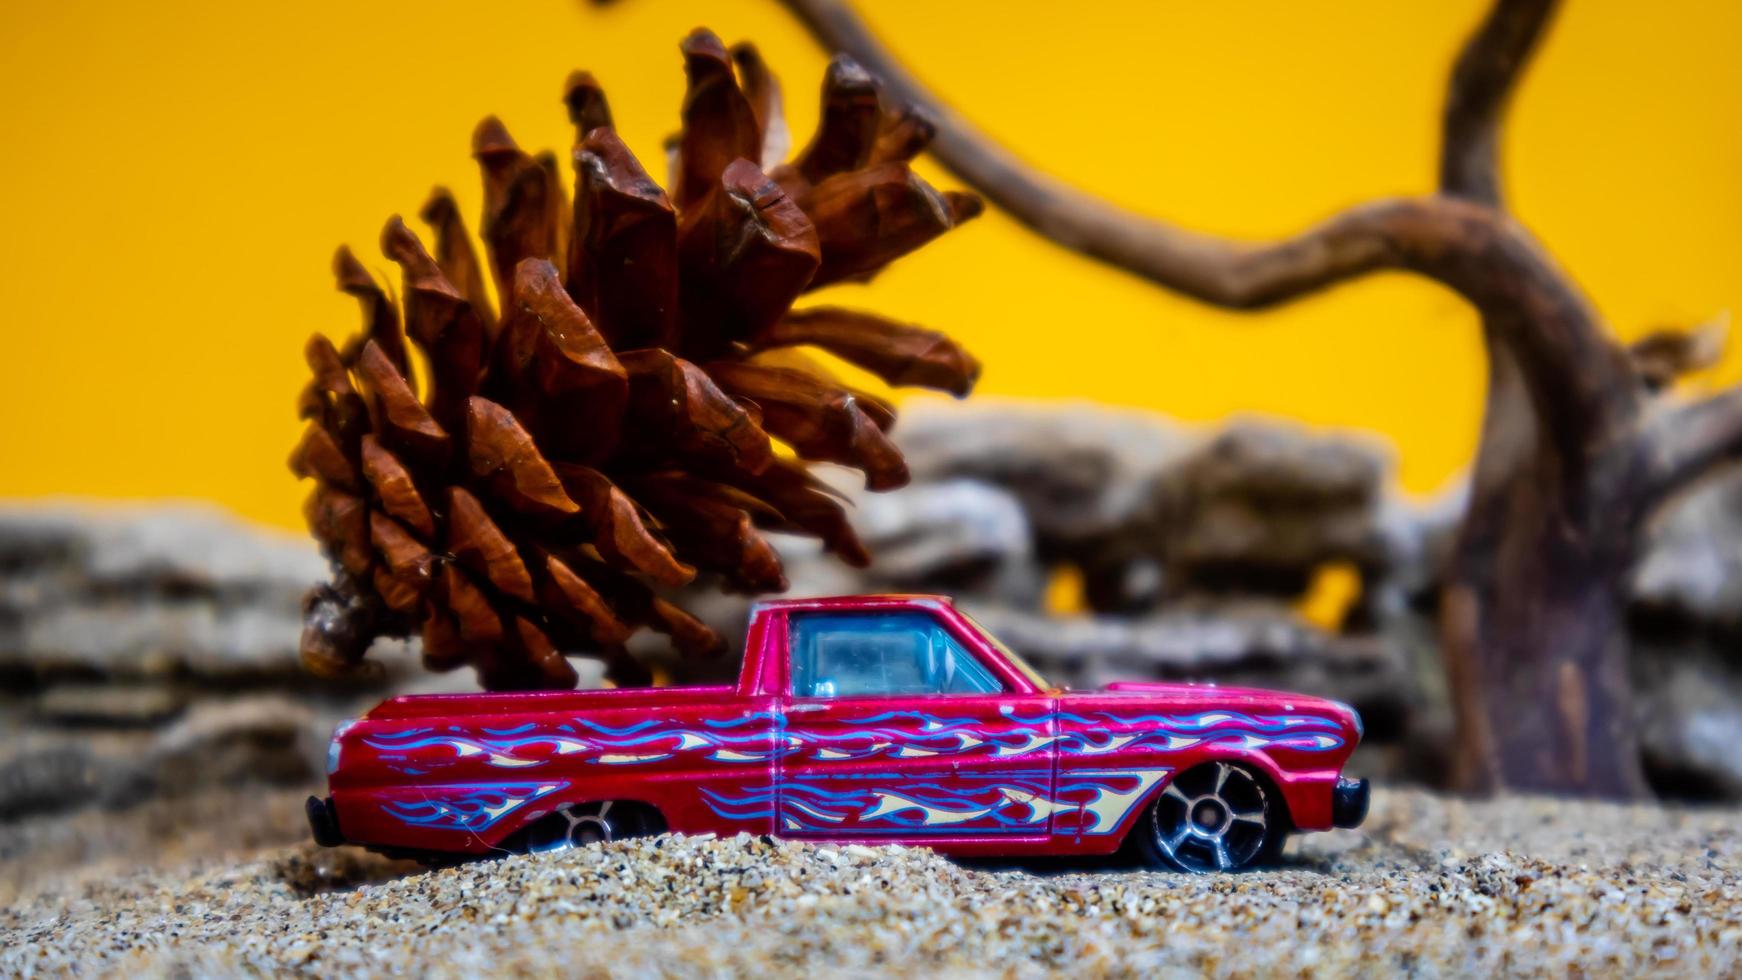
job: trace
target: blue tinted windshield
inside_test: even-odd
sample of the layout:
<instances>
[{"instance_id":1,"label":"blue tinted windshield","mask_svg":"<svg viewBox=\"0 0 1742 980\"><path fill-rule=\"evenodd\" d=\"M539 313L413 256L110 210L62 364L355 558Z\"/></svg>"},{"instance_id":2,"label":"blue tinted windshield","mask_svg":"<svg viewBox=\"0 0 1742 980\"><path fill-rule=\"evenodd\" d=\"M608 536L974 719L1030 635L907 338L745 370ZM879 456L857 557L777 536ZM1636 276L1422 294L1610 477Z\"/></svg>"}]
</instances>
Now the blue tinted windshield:
<instances>
[{"instance_id":1,"label":"blue tinted windshield","mask_svg":"<svg viewBox=\"0 0 1742 980\"><path fill-rule=\"evenodd\" d=\"M1002 690L1002 683L934 618L923 612L807 613L793 615L790 626L793 694L797 697L842 697L883 695L992 693Z\"/></svg>"}]
</instances>

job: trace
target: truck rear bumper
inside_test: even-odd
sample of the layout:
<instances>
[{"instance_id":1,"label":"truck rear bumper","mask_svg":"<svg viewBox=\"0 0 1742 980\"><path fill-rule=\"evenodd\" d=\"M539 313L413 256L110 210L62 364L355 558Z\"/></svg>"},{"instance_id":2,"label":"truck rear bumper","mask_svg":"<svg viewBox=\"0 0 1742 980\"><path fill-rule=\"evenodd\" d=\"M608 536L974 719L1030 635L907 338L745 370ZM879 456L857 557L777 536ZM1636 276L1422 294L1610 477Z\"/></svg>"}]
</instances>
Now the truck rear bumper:
<instances>
[{"instance_id":1,"label":"truck rear bumper","mask_svg":"<svg viewBox=\"0 0 1742 980\"><path fill-rule=\"evenodd\" d=\"M321 846L334 847L346 843L345 839L339 828L336 812L331 797L323 798L311 796L306 799L305 808L314 839Z\"/></svg>"},{"instance_id":2,"label":"truck rear bumper","mask_svg":"<svg viewBox=\"0 0 1742 980\"><path fill-rule=\"evenodd\" d=\"M1355 828L1363 822L1368 812L1370 800L1370 785L1368 780L1339 779L1334 787L1332 797L1332 825L1338 828Z\"/></svg>"}]
</instances>

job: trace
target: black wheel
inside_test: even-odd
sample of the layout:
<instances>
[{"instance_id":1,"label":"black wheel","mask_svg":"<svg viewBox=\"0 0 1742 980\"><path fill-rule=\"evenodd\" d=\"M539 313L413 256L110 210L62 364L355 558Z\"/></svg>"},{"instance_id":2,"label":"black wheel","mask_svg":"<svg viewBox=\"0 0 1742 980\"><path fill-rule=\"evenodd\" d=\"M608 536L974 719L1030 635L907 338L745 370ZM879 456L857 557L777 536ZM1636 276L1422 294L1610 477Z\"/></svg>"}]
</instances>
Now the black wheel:
<instances>
[{"instance_id":1,"label":"black wheel","mask_svg":"<svg viewBox=\"0 0 1742 980\"><path fill-rule=\"evenodd\" d=\"M1287 832L1282 806L1263 779L1239 765L1218 761L1179 774L1156 799L1145 818L1134 829L1141 852L1152 865L1191 872L1241 871L1272 860L1279 854Z\"/></svg>"},{"instance_id":2,"label":"black wheel","mask_svg":"<svg viewBox=\"0 0 1742 980\"><path fill-rule=\"evenodd\" d=\"M609 841L659 833L665 826L656 811L642 804L624 801L603 801L564 806L517 835L508 849L526 853L548 853Z\"/></svg>"}]
</instances>

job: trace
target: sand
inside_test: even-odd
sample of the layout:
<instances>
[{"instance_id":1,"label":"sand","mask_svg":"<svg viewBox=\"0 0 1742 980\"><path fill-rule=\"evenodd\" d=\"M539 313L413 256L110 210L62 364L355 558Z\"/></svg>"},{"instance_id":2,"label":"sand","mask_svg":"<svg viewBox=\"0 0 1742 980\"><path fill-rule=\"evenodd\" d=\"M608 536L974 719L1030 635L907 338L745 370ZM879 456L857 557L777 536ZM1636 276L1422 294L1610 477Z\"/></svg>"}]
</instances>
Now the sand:
<instances>
[{"instance_id":1,"label":"sand","mask_svg":"<svg viewBox=\"0 0 1742 980\"><path fill-rule=\"evenodd\" d=\"M1298 838L1281 868L1243 875L1191 876L1112 867L1016 868L956 864L920 849L817 846L760 839L655 838L430 871L348 850L293 843L295 799L290 794L231 799L178 846L142 853L140 820L174 823L175 812L105 814L0 832L8 908L0 916L0 969L7 974L166 974L476 975L487 972L635 976L914 974L975 976L1102 975L1611 975L1742 976L1742 810L1572 804L1526 797L1471 803L1412 791L1380 791L1366 828Z\"/></svg>"}]
</instances>

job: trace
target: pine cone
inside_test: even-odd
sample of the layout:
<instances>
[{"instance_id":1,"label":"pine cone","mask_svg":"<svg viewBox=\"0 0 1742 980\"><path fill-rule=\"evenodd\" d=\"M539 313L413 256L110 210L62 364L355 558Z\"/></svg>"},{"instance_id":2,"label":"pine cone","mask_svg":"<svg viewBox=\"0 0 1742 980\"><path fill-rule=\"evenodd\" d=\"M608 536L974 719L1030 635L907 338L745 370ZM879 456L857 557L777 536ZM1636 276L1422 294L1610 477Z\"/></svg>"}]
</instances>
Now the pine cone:
<instances>
[{"instance_id":1,"label":"pine cone","mask_svg":"<svg viewBox=\"0 0 1742 980\"><path fill-rule=\"evenodd\" d=\"M648 675L623 648L633 630L660 630L687 657L721 651L722 638L658 594L708 572L737 592L781 591L788 584L763 529L811 535L851 565L868 559L837 501L806 467L824 461L858 468L873 490L903 485L907 467L888 437L895 413L885 401L843 385L790 349L810 345L896 384L968 393L978 363L944 335L833 306L789 309L803 292L846 280L862 280L981 210L975 196L934 190L908 168L932 132L919 114L884 106L869 75L843 56L828 67L819 131L789 163L779 87L749 44L728 51L713 34L698 30L682 43L689 83L672 157L670 193L656 185L614 131L604 95L588 73L571 75L564 94L578 136L572 206L553 155L528 156L492 117L473 134L485 190L481 264L450 195L438 188L420 215L434 229L434 255L396 216L386 224L381 247L404 275L398 304L345 248L334 260L339 288L361 301L364 330L341 348L317 334L305 350L314 377L299 402L307 427L290 466L316 483L305 516L336 572L309 600L301 651L310 671L327 676L357 668L375 637L420 635L426 666L441 671L471 663L488 689L572 687L578 679L566 656L597 655L617 683L645 683ZM420 394L406 334L429 366ZM504 300L498 315L485 294L486 275Z\"/></svg>"}]
</instances>

